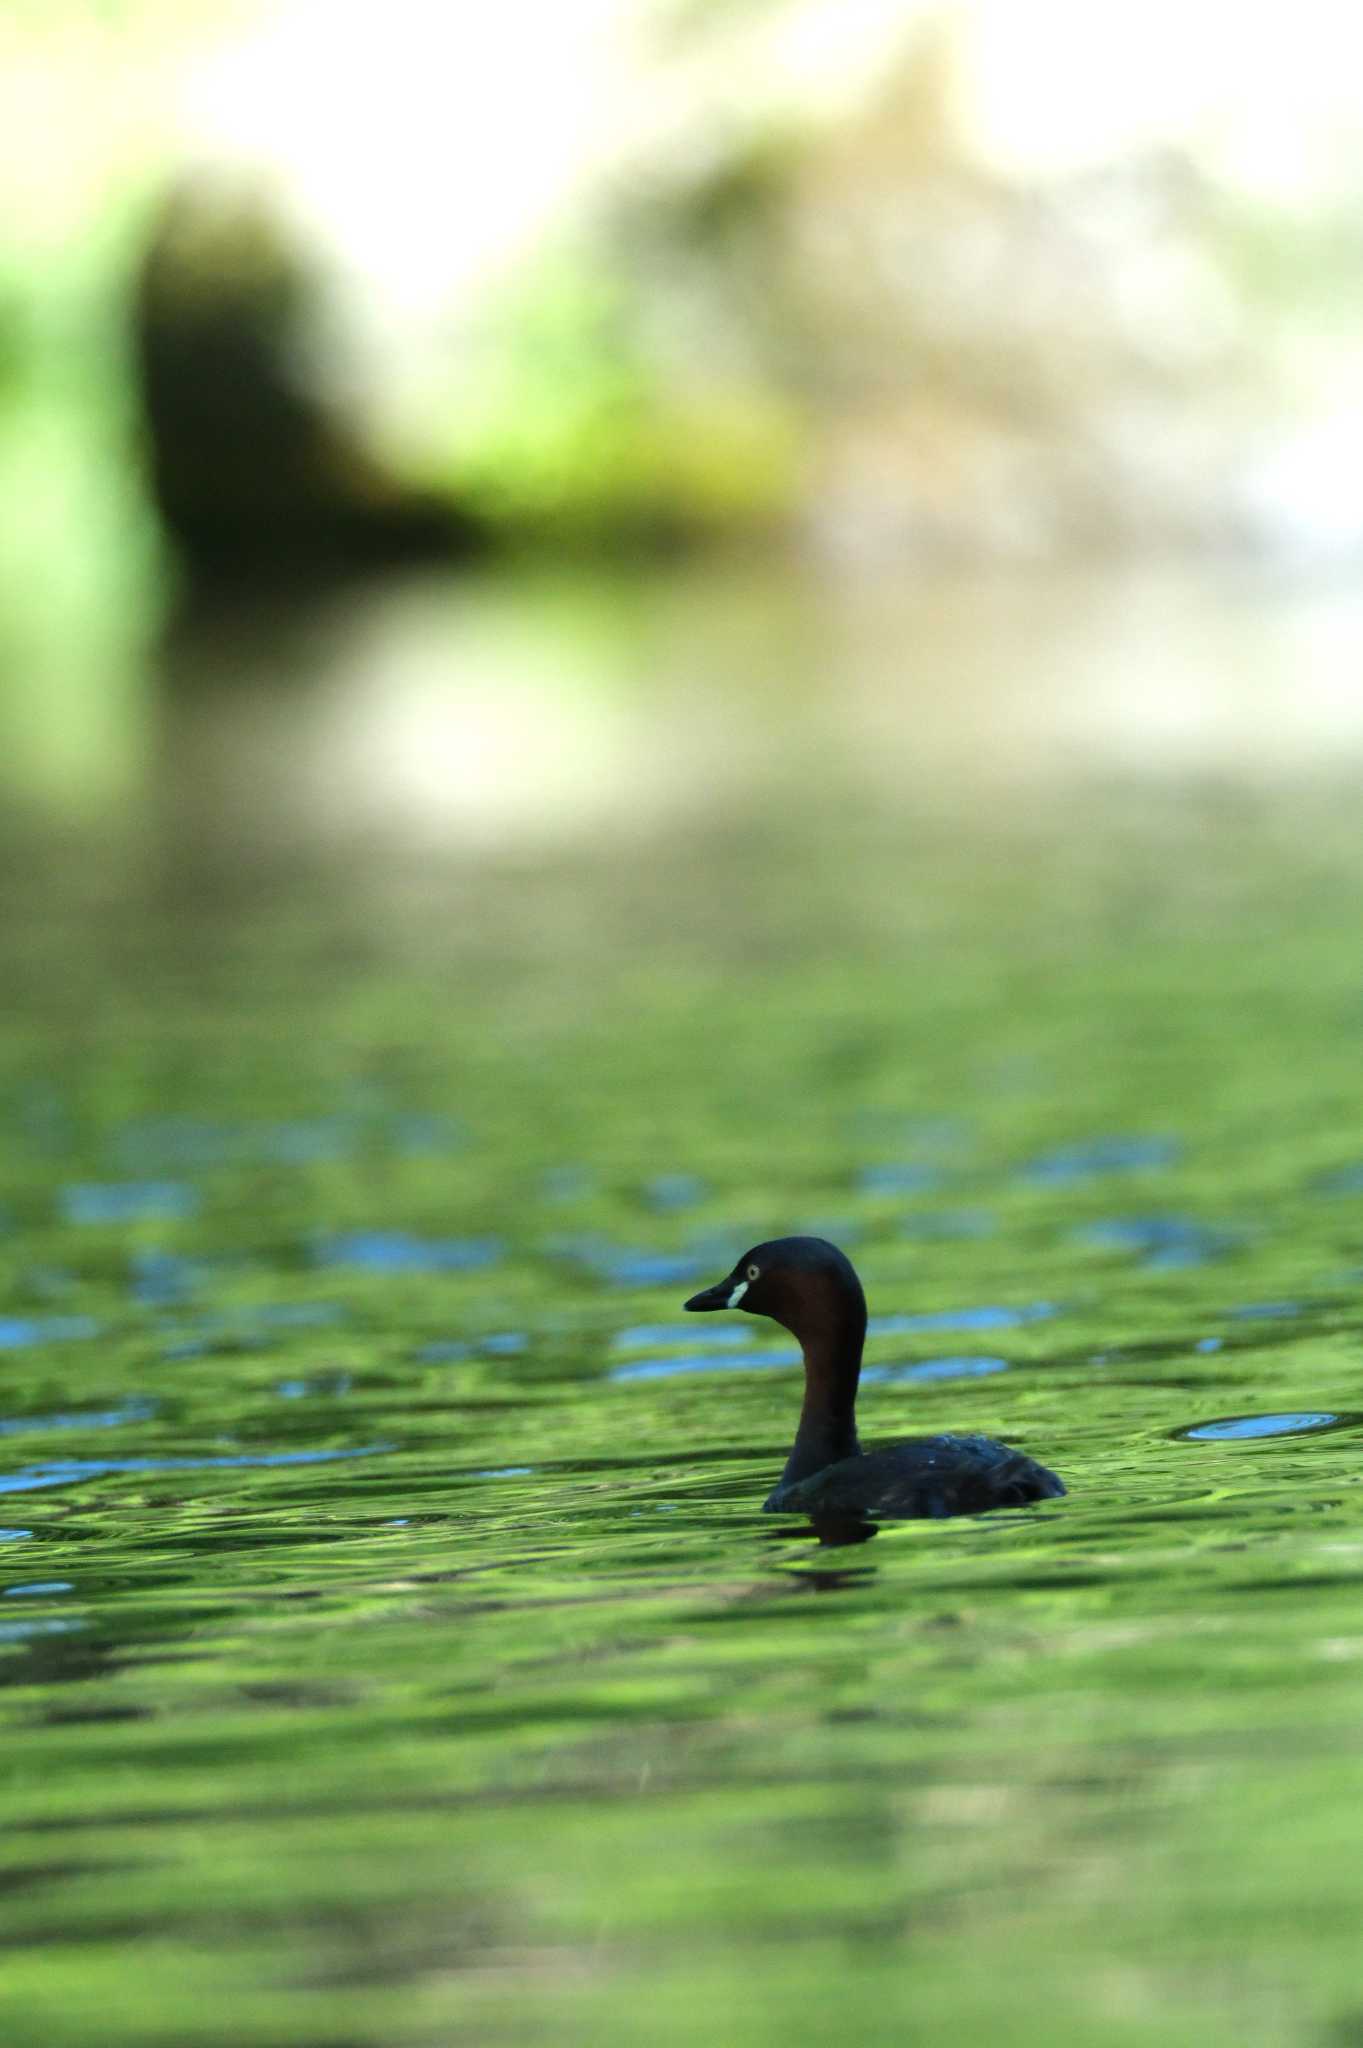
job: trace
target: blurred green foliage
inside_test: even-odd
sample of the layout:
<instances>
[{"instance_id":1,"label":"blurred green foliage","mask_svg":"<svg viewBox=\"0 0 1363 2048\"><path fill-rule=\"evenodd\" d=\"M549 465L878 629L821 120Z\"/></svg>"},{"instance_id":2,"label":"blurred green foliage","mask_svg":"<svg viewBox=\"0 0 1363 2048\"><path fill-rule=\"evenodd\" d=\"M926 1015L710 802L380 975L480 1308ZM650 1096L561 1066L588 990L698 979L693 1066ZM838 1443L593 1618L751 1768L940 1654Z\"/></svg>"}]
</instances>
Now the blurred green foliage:
<instances>
[{"instance_id":1,"label":"blurred green foliage","mask_svg":"<svg viewBox=\"0 0 1363 2048\"><path fill-rule=\"evenodd\" d=\"M799 469L800 429L790 405L752 383L730 388L703 380L679 390L640 346L625 283L598 257L564 251L540 263L486 315L469 364L467 404L452 407L443 469L503 530L560 539L678 538L764 524L791 505Z\"/></svg>"}]
</instances>

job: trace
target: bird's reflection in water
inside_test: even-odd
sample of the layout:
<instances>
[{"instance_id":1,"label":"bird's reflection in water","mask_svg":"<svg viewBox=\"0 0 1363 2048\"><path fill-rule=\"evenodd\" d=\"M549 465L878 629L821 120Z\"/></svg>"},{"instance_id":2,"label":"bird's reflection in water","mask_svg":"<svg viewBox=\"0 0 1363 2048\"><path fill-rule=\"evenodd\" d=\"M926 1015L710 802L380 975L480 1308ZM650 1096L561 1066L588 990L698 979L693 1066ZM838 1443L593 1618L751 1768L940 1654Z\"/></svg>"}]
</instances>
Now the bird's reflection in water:
<instances>
[{"instance_id":1,"label":"bird's reflection in water","mask_svg":"<svg viewBox=\"0 0 1363 2048\"><path fill-rule=\"evenodd\" d=\"M879 1533L879 1525L864 1515L844 1513L811 1516L810 1531L820 1546L829 1548L866 1544Z\"/></svg>"},{"instance_id":2,"label":"bird's reflection in water","mask_svg":"<svg viewBox=\"0 0 1363 2048\"><path fill-rule=\"evenodd\" d=\"M820 1516L799 1524L760 1532L761 1540L790 1543L815 1543L820 1550L845 1548L866 1543L879 1533L877 1524L863 1516ZM872 1564L836 1565L831 1562L814 1566L793 1563L783 1566L784 1577L795 1580L802 1589L819 1592L844 1590L867 1583L876 1575Z\"/></svg>"},{"instance_id":3,"label":"bird's reflection in water","mask_svg":"<svg viewBox=\"0 0 1363 2048\"><path fill-rule=\"evenodd\" d=\"M794 1524L757 1532L759 1541L782 1542L816 1542L822 1547L852 1546L867 1543L879 1533L880 1525L868 1517L853 1513L822 1514Z\"/></svg>"}]
</instances>

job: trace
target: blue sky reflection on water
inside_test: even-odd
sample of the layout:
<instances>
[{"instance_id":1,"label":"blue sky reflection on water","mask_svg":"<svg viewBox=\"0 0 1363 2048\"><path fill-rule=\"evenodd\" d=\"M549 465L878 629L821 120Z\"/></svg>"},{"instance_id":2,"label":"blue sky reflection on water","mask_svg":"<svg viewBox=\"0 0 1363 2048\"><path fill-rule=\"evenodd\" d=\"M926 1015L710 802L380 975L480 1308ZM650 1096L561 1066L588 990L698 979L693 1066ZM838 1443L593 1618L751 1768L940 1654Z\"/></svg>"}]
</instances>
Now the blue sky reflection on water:
<instances>
[{"instance_id":1,"label":"blue sky reflection on water","mask_svg":"<svg viewBox=\"0 0 1363 2048\"><path fill-rule=\"evenodd\" d=\"M1300 1411L1275 1414L1271 1413L1222 1418L1191 1426L1176 1433L1183 1439L1194 1441L1247 1441L1283 1436L1307 1435L1321 1431L1363 1424L1363 1417L1325 1411Z\"/></svg>"},{"instance_id":2,"label":"blue sky reflection on water","mask_svg":"<svg viewBox=\"0 0 1363 2048\"><path fill-rule=\"evenodd\" d=\"M610 1368L607 1378L619 1382L662 1380L681 1375L750 1371L800 1365L802 1356L798 1349L774 1351L748 1351L732 1356L711 1351L640 1360Z\"/></svg>"},{"instance_id":3,"label":"blue sky reflection on water","mask_svg":"<svg viewBox=\"0 0 1363 2048\"><path fill-rule=\"evenodd\" d=\"M326 1448L199 1457L137 1457L121 1459L69 1459L31 1467L9 1474L0 1474L0 1494L39 1491L121 1474L167 1474L192 1471L265 1469L322 1464L379 1455L391 1447L382 1444L345 1448Z\"/></svg>"},{"instance_id":4,"label":"blue sky reflection on water","mask_svg":"<svg viewBox=\"0 0 1363 2048\"><path fill-rule=\"evenodd\" d=\"M995 1356L948 1356L902 1365L874 1365L863 1367L862 1383L891 1385L903 1382L929 1382L990 1377L1008 1370L1009 1361Z\"/></svg>"},{"instance_id":5,"label":"blue sky reflection on water","mask_svg":"<svg viewBox=\"0 0 1363 2048\"><path fill-rule=\"evenodd\" d=\"M1167 1168L1177 1161L1181 1148L1179 1140L1171 1134L1101 1136L1072 1143L1042 1154L1026 1163L1021 1170L1024 1178L1039 1185L1070 1186L1108 1175L1146 1172Z\"/></svg>"},{"instance_id":6,"label":"blue sky reflection on water","mask_svg":"<svg viewBox=\"0 0 1363 2048\"><path fill-rule=\"evenodd\" d=\"M64 1221L75 1226L105 1226L144 1222L181 1222L196 1214L201 1198L197 1189L183 1181L87 1183L69 1185L61 1191L61 1208Z\"/></svg>"},{"instance_id":7,"label":"blue sky reflection on water","mask_svg":"<svg viewBox=\"0 0 1363 2048\"><path fill-rule=\"evenodd\" d=\"M149 1419L156 1414L159 1404L155 1399L130 1400L110 1409L0 1419L0 1437L59 1431L112 1428Z\"/></svg>"},{"instance_id":8,"label":"blue sky reflection on water","mask_svg":"<svg viewBox=\"0 0 1363 2048\"><path fill-rule=\"evenodd\" d=\"M94 1318L82 1316L17 1317L4 1315L0 1320L0 1349L20 1348L53 1343L84 1342L99 1335L101 1326Z\"/></svg>"},{"instance_id":9,"label":"blue sky reflection on water","mask_svg":"<svg viewBox=\"0 0 1363 2048\"><path fill-rule=\"evenodd\" d=\"M317 1239L313 1254L319 1265L395 1274L474 1271L496 1263L505 1253L504 1243L495 1237L446 1238L428 1239L399 1229L373 1229L342 1232Z\"/></svg>"},{"instance_id":10,"label":"blue sky reflection on water","mask_svg":"<svg viewBox=\"0 0 1363 2048\"><path fill-rule=\"evenodd\" d=\"M625 1350L649 1348L660 1345L685 1344L694 1352L741 1349L753 1343L758 1333L755 1325L742 1323L720 1324L710 1327L693 1321L686 1322L633 1325L616 1332L612 1339L613 1348Z\"/></svg>"},{"instance_id":11,"label":"blue sky reflection on water","mask_svg":"<svg viewBox=\"0 0 1363 2048\"><path fill-rule=\"evenodd\" d=\"M611 1368L608 1378L621 1382L664 1379L680 1375L709 1374L798 1366L803 1361L799 1349L774 1351L746 1351L737 1357L704 1352L641 1360ZM1008 1360L985 1356L952 1356L899 1365L875 1364L862 1366L861 1384L872 1386L988 1377L1008 1370Z\"/></svg>"},{"instance_id":12,"label":"blue sky reflection on water","mask_svg":"<svg viewBox=\"0 0 1363 2048\"><path fill-rule=\"evenodd\" d=\"M0 1643L21 1643L36 1637L64 1635L85 1629L89 1625L84 1619L63 1617L35 1617L31 1619L0 1622Z\"/></svg>"},{"instance_id":13,"label":"blue sky reflection on water","mask_svg":"<svg viewBox=\"0 0 1363 2048\"><path fill-rule=\"evenodd\" d=\"M983 1331L1012 1328L1048 1319L1060 1313L1059 1304L1038 1301L1016 1305L989 1304L936 1311L872 1316L868 1319L867 1338L906 1334L960 1331Z\"/></svg>"}]
</instances>

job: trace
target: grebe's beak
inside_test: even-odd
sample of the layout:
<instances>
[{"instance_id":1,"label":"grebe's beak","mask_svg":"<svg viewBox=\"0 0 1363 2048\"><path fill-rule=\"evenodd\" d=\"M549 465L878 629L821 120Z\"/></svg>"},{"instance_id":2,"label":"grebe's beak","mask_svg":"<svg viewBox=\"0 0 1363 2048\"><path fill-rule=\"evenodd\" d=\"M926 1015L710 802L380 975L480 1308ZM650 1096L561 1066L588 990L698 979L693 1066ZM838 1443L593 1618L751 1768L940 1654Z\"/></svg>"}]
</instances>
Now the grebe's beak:
<instances>
[{"instance_id":1,"label":"grebe's beak","mask_svg":"<svg viewBox=\"0 0 1363 2048\"><path fill-rule=\"evenodd\" d=\"M719 1283L696 1294L685 1302L684 1309L693 1312L708 1312L739 1307L747 1290L747 1282L730 1277Z\"/></svg>"}]
</instances>

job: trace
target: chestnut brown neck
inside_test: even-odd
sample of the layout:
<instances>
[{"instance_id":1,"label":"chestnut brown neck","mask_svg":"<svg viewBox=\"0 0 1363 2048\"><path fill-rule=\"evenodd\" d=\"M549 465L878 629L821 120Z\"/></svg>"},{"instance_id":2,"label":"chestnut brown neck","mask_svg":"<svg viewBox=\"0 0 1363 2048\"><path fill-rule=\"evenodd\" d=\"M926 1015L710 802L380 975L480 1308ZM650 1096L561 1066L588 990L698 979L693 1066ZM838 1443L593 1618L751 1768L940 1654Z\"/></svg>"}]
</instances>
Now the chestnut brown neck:
<instances>
[{"instance_id":1,"label":"chestnut brown neck","mask_svg":"<svg viewBox=\"0 0 1363 2048\"><path fill-rule=\"evenodd\" d=\"M793 1289L789 1315L780 1318L798 1339L803 1352L805 1375L804 1399L796 1437L780 1483L802 1480L828 1465L857 1454L860 1448L855 1428L855 1405L867 1319L864 1295L853 1274L851 1285L832 1283L820 1276Z\"/></svg>"}]
</instances>

